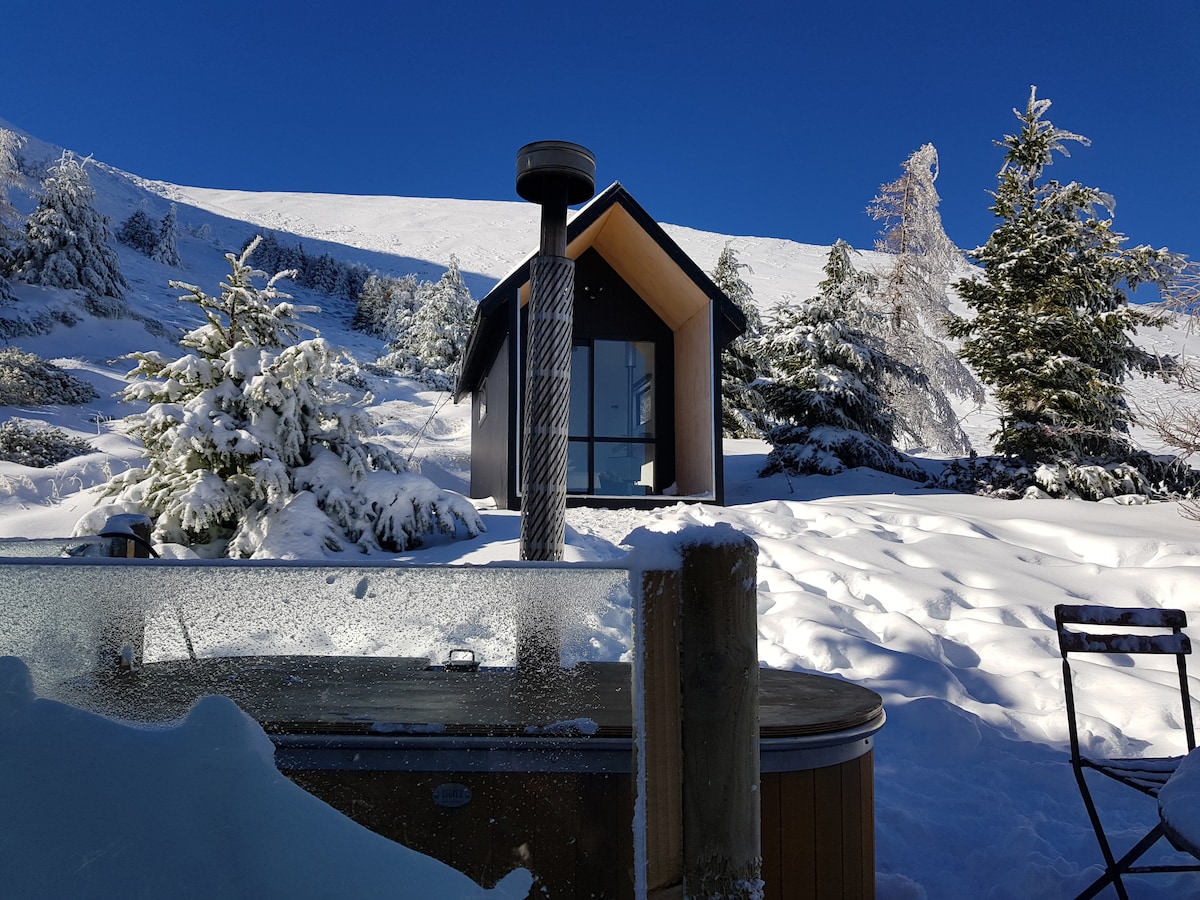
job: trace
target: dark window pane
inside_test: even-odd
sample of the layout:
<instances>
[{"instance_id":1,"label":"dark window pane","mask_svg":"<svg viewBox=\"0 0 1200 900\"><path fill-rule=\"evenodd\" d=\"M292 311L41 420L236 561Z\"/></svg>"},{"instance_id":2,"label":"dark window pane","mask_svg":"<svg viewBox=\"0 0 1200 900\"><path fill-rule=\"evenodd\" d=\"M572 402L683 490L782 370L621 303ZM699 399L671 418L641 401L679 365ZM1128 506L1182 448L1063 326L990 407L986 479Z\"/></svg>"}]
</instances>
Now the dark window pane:
<instances>
[{"instance_id":1,"label":"dark window pane","mask_svg":"<svg viewBox=\"0 0 1200 900\"><path fill-rule=\"evenodd\" d=\"M654 389L654 346L652 342L633 342L596 340L595 344L594 433L598 437L653 437L655 424Z\"/></svg>"},{"instance_id":2,"label":"dark window pane","mask_svg":"<svg viewBox=\"0 0 1200 900\"><path fill-rule=\"evenodd\" d=\"M654 492L654 446L650 444L595 442L594 446L597 494L613 496L646 495Z\"/></svg>"},{"instance_id":3,"label":"dark window pane","mask_svg":"<svg viewBox=\"0 0 1200 900\"><path fill-rule=\"evenodd\" d=\"M584 494L591 493L589 465L589 443L585 441L570 440L568 447L567 488L568 493L577 493Z\"/></svg>"},{"instance_id":4,"label":"dark window pane","mask_svg":"<svg viewBox=\"0 0 1200 900\"><path fill-rule=\"evenodd\" d=\"M590 434L588 413L591 388L590 348L586 346L573 346L571 354L571 376L569 430L570 436L586 437Z\"/></svg>"}]
</instances>

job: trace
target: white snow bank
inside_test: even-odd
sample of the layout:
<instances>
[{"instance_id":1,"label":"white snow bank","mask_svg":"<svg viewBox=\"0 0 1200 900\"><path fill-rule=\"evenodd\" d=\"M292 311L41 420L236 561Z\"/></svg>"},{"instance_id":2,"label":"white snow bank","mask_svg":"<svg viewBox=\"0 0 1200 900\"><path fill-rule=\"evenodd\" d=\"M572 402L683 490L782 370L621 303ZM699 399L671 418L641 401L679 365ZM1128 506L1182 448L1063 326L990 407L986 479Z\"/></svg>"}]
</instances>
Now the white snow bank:
<instances>
[{"instance_id":1,"label":"white snow bank","mask_svg":"<svg viewBox=\"0 0 1200 900\"><path fill-rule=\"evenodd\" d=\"M92 898L145 897L376 898L423 900L515 900L526 897L533 881L527 870L517 869L489 891L446 865L367 831L286 779L273 765L273 745L259 726L225 697L202 698L183 722L171 728L134 727L34 696L29 672L19 659L0 657L0 791L6 813L0 818L0 881L7 896Z\"/></svg>"}]
</instances>

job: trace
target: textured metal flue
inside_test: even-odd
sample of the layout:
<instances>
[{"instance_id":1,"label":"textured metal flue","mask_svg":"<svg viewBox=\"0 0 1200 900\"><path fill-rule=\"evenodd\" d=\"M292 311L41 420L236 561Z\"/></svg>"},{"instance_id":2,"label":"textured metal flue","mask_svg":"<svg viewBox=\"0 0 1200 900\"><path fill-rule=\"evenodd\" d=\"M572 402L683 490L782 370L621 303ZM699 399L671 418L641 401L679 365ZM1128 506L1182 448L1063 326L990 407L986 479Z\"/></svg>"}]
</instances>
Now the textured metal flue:
<instances>
[{"instance_id":1,"label":"textured metal flue","mask_svg":"<svg viewBox=\"0 0 1200 900\"><path fill-rule=\"evenodd\" d=\"M531 261L531 291L526 376L524 452L522 456L523 486L521 525L521 558L532 560L562 560L564 547L574 281L574 262L562 257L538 256Z\"/></svg>"},{"instance_id":2,"label":"textured metal flue","mask_svg":"<svg viewBox=\"0 0 1200 900\"><path fill-rule=\"evenodd\" d=\"M529 323L525 354L526 377L522 469L521 559L560 561L564 552L570 392L570 367L574 290L574 262L567 257L566 207L590 199L594 190L595 160L590 150L565 140L528 143L518 151L516 190L522 198L541 205L541 252L530 264Z\"/></svg>"}]
</instances>

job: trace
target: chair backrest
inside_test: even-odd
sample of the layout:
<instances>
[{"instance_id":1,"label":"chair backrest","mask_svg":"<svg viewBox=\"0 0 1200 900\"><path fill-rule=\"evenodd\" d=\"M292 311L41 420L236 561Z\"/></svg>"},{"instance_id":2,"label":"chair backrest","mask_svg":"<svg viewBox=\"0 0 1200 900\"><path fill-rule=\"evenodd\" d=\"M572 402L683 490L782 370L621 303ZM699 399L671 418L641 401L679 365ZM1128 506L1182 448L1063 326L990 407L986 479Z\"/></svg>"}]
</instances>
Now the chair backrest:
<instances>
[{"instance_id":1,"label":"chair backrest","mask_svg":"<svg viewBox=\"0 0 1200 900\"><path fill-rule=\"evenodd\" d=\"M1191 641L1181 630L1187 626L1186 613L1177 609L1122 608L1091 605L1060 604L1055 606L1055 618L1063 664L1064 681L1073 758L1079 758L1078 738L1071 669L1068 658L1069 653L1139 654L1174 655L1177 663L1184 724L1188 750L1195 749L1196 745L1185 657L1191 653ZM1100 632L1089 629L1121 628L1120 632ZM1147 633L1139 629L1157 629L1157 633ZM1066 627L1072 625L1090 630L1076 630Z\"/></svg>"}]
</instances>

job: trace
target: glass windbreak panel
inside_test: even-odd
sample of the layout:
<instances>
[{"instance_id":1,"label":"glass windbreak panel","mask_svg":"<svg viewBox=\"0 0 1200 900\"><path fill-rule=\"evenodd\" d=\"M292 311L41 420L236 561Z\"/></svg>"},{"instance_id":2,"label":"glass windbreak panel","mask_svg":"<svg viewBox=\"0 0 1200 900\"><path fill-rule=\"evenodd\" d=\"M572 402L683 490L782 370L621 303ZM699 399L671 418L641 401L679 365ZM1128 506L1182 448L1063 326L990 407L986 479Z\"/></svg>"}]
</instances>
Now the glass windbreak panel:
<instances>
[{"instance_id":1,"label":"glass windbreak panel","mask_svg":"<svg viewBox=\"0 0 1200 900\"><path fill-rule=\"evenodd\" d=\"M644 496L654 492L654 444L597 441L594 445L597 494L612 496Z\"/></svg>"},{"instance_id":2,"label":"glass windbreak panel","mask_svg":"<svg viewBox=\"0 0 1200 900\"><path fill-rule=\"evenodd\" d=\"M628 634L596 624L629 621L629 573L618 569L555 568L251 565L140 561L124 565L67 560L0 560L0 655L23 659L38 694L124 719L164 721L181 717L203 693L223 693L261 721L319 722L361 728L373 722L446 722L440 716L470 713L462 704L435 713L421 703L442 684L425 670L440 666L454 650L469 649L485 668L514 666L518 634L553 634L567 669L582 661L619 659L628 649ZM389 689L396 708L381 708L381 685L404 686ZM123 675L114 664L119 655L133 664ZM557 709L551 722L580 715Z\"/></svg>"},{"instance_id":3,"label":"glass windbreak panel","mask_svg":"<svg viewBox=\"0 0 1200 900\"><path fill-rule=\"evenodd\" d=\"M599 437L653 438L655 433L654 378L654 342L637 342L598 340L594 342L594 436Z\"/></svg>"},{"instance_id":4,"label":"glass windbreak panel","mask_svg":"<svg viewBox=\"0 0 1200 900\"><path fill-rule=\"evenodd\" d=\"M568 447L567 489L568 493L591 493L589 457L589 442L585 440L570 440Z\"/></svg>"}]
</instances>

